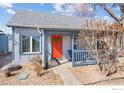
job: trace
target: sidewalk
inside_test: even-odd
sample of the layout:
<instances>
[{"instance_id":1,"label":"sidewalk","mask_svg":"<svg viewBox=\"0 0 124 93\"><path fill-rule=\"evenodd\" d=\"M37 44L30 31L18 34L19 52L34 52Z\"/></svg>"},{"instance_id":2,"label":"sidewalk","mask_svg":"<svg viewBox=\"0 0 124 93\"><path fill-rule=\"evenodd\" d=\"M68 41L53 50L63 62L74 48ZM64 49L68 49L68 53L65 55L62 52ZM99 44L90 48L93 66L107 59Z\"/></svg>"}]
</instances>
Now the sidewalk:
<instances>
[{"instance_id":1,"label":"sidewalk","mask_svg":"<svg viewBox=\"0 0 124 93\"><path fill-rule=\"evenodd\" d=\"M72 67L70 62L63 64L59 66L51 68L52 70L53 68L53 71L57 74L59 74L64 83L64 85L81 85L80 81L68 70L68 67Z\"/></svg>"}]
</instances>

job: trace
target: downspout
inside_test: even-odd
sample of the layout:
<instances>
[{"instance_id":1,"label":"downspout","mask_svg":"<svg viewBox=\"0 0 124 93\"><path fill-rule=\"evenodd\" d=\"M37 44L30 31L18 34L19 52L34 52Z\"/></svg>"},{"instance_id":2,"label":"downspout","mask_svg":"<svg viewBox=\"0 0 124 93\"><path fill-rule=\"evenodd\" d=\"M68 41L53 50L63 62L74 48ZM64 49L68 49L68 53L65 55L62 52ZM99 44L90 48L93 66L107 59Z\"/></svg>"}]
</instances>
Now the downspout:
<instances>
[{"instance_id":1,"label":"downspout","mask_svg":"<svg viewBox=\"0 0 124 93\"><path fill-rule=\"evenodd\" d=\"M42 65L46 71L48 67L48 63L47 63L47 57L46 57L46 46L42 46ZM44 33L44 31L40 31L39 27L37 27L37 30L39 34L42 35L42 45L45 45L46 42L45 42L46 41L46 33ZM40 46L41 49L41 46ZM43 47L45 47L43 48ZM40 42L41 43L41 42ZM40 44L41 45L41 44ZM43 62L44 61L44 62Z\"/></svg>"},{"instance_id":2,"label":"downspout","mask_svg":"<svg viewBox=\"0 0 124 93\"><path fill-rule=\"evenodd\" d=\"M39 27L36 27L38 34L40 34L40 37L42 33L41 32L39 29ZM41 51L41 41L40 43L40 53Z\"/></svg>"}]
</instances>

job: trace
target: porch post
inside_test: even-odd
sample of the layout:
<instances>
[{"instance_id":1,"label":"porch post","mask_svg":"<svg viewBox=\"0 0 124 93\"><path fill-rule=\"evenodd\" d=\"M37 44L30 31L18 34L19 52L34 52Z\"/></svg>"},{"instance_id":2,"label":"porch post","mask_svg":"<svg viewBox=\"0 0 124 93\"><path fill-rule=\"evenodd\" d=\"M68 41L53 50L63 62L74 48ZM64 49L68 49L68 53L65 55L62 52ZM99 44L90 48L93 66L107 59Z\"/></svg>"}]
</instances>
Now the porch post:
<instances>
[{"instance_id":1,"label":"porch post","mask_svg":"<svg viewBox=\"0 0 124 93\"><path fill-rule=\"evenodd\" d=\"M72 32L72 66L74 66L74 32Z\"/></svg>"},{"instance_id":2,"label":"porch post","mask_svg":"<svg viewBox=\"0 0 124 93\"><path fill-rule=\"evenodd\" d=\"M47 50L46 52L47 48L47 42L46 44L47 38L47 34L43 29L42 34L42 65L46 71L47 67L48 69L47 58Z\"/></svg>"}]
</instances>

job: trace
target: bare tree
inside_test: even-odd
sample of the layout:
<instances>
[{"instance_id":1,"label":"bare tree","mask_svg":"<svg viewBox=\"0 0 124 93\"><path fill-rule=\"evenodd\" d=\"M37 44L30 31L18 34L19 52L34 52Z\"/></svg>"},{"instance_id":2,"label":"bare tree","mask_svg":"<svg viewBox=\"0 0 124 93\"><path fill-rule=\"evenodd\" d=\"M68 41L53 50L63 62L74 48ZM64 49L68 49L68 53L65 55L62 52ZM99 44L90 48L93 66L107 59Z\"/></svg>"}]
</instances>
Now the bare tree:
<instances>
[{"instance_id":1,"label":"bare tree","mask_svg":"<svg viewBox=\"0 0 124 93\"><path fill-rule=\"evenodd\" d=\"M112 7L109 7L109 4L104 4L106 3L102 4L94 4L94 7L98 6L97 5L104 9L107 14L112 18L116 21L114 22L116 22L121 25L121 27L119 31L120 33L120 49L123 49L124 47L123 46L123 42L124 36L123 38L124 34L124 30L123 32L124 28L124 3L116 3L112 4ZM117 7L120 9L120 12L121 14L119 18L118 16L113 10L112 12L112 8L114 8Z\"/></svg>"},{"instance_id":2,"label":"bare tree","mask_svg":"<svg viewBox=\"0 0 124 93\"><path fill-rule=\"evenodd\" d=\"M85 40L87 44L87 50L91 50L92 52L91 51L90 55L94 56L96 60L98 65L99 65L101 71L105 73L106 76L110 75L116 72L117 68L116 69L116 64L115 64L117 60L118 54L118 50L117 52L118 46L118 34L119 36L118 30L120 27L121 26L116 23L111 24L106 21L102 21L93 19L87 19L85 22L85 24L80 32L79 36L80 40ZM103 65L100 64L103 63L107 63Z\"/></svg>"},{"instance_id":3,"label":"bare tree","mask_svg":"<svg viewBox=\"0 0 124 93\"><path fill-rule=\"evenodd\" d=\"M74 10L74 14L77 16L84 17L89 17L87 18L91 17L89 18L94 17L95 13L94 15L93 4L85 3L86 4L82 3L75 3L77 4L72 4Z\"/></svg>"},{"instance_id":4,"label":"bare tree","mask_svg":"<svg viewBox=\"0 0 124 93\"><path fill-rule=\"evenodd\" d=\"M123 3L120 3L120 4L112 4L111 8L109 4L102 3L102 4L94 4L94 7L96 7L97 5L104 9L105 11L110 17L113 18L116 22L118 22L119 24L124 24L122 22L123 21L123 15L124 15L124 4ZM120 9L121 14L119 18L117 14L113 12L112 8L118 7ZM114 6L116 6L114 7Z\"/></svg>"},{"instance_id":5,"label":"bare tree","mask_svg":"<svg viewBox=\"0 0 124 93\"><path fill-rule=\"evenodd\" d=\"M124 14L124 3L121 3L116 5L120 6L119 7L121 11L122 15L120 16L123 16Z\"/></svg>"},{"instance_id":6,"label":"bare tree","mask_svg":"<svg viewBox=\"0 0 124 93\"><path fill-rule=\"evenodd\" d=\"M120 34L118 38L120 38L120 43L118 43L119 45L119 50L123 50L124 48L124 44L123 46L124 40L124 3L115 3L111 4L111 8L110 5L110 4L101 3L103 4L100 3L95 4L93 5L95 9L96 6L99 6L104 9L107 14L118 23L119 26L120 24L120 29L118 31ZM113 10L113 8L119 8L118 12L119 11L121 13L119 17Z\"/></svg>"},{"instance_id":7,"label":"bare tree","mask_svg":"<svg viewBox=\"0 0 124 93\"><path fill-rule=\"evenodd\" d=\"M111 7L108 6L108 4L98 4L90 5L92 4L88 4L86 5L77 5L75 8L76 12L78 16L92 17L93 16L92 13L89 13L88 10L90 6L91 10L94 6L98 5L106 11L110 16L110 17L114 19L115 21L111 24L106 21L95 20L93 19L87 20L86 19L85 24L79 34L79 38L84 41L85 40L87 44L87 49L92 51L92 56L95 56L95 58L99 66L101 71L104 72L106 76L113 74L117 71L117 67L116 65L120 47L121 47L119 42L122 38L124 36L123 32L124 32L123 22L124 4L114 4L111 6L115 6L120 8L121 12L122 13L120 17L113 12ZM104 64L101 65L101 62L105 62L106 64L102 65ZM89 15L84 15L87 14Z\"/></svg>"}]
</instances>

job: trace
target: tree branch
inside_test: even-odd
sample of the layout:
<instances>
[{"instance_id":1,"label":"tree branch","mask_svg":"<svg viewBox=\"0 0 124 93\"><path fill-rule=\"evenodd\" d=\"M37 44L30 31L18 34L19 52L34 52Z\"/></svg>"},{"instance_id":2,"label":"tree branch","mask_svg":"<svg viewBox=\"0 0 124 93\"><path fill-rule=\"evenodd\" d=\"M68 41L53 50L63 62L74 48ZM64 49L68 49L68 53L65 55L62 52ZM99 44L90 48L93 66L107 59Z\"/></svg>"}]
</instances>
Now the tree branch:
<instances>
[{"instance_id":1,"label":"tree branch","mask_svg":"<svg viewBox=\"0 0 124 93\"><path fill-rule=\"evenodd\" d=\"M113 11L104 4L97 4L102 7L106 12L107 13L114 19L119 23L120 23L121 19L113 13Z\"/></svg>"}]
</instances>

